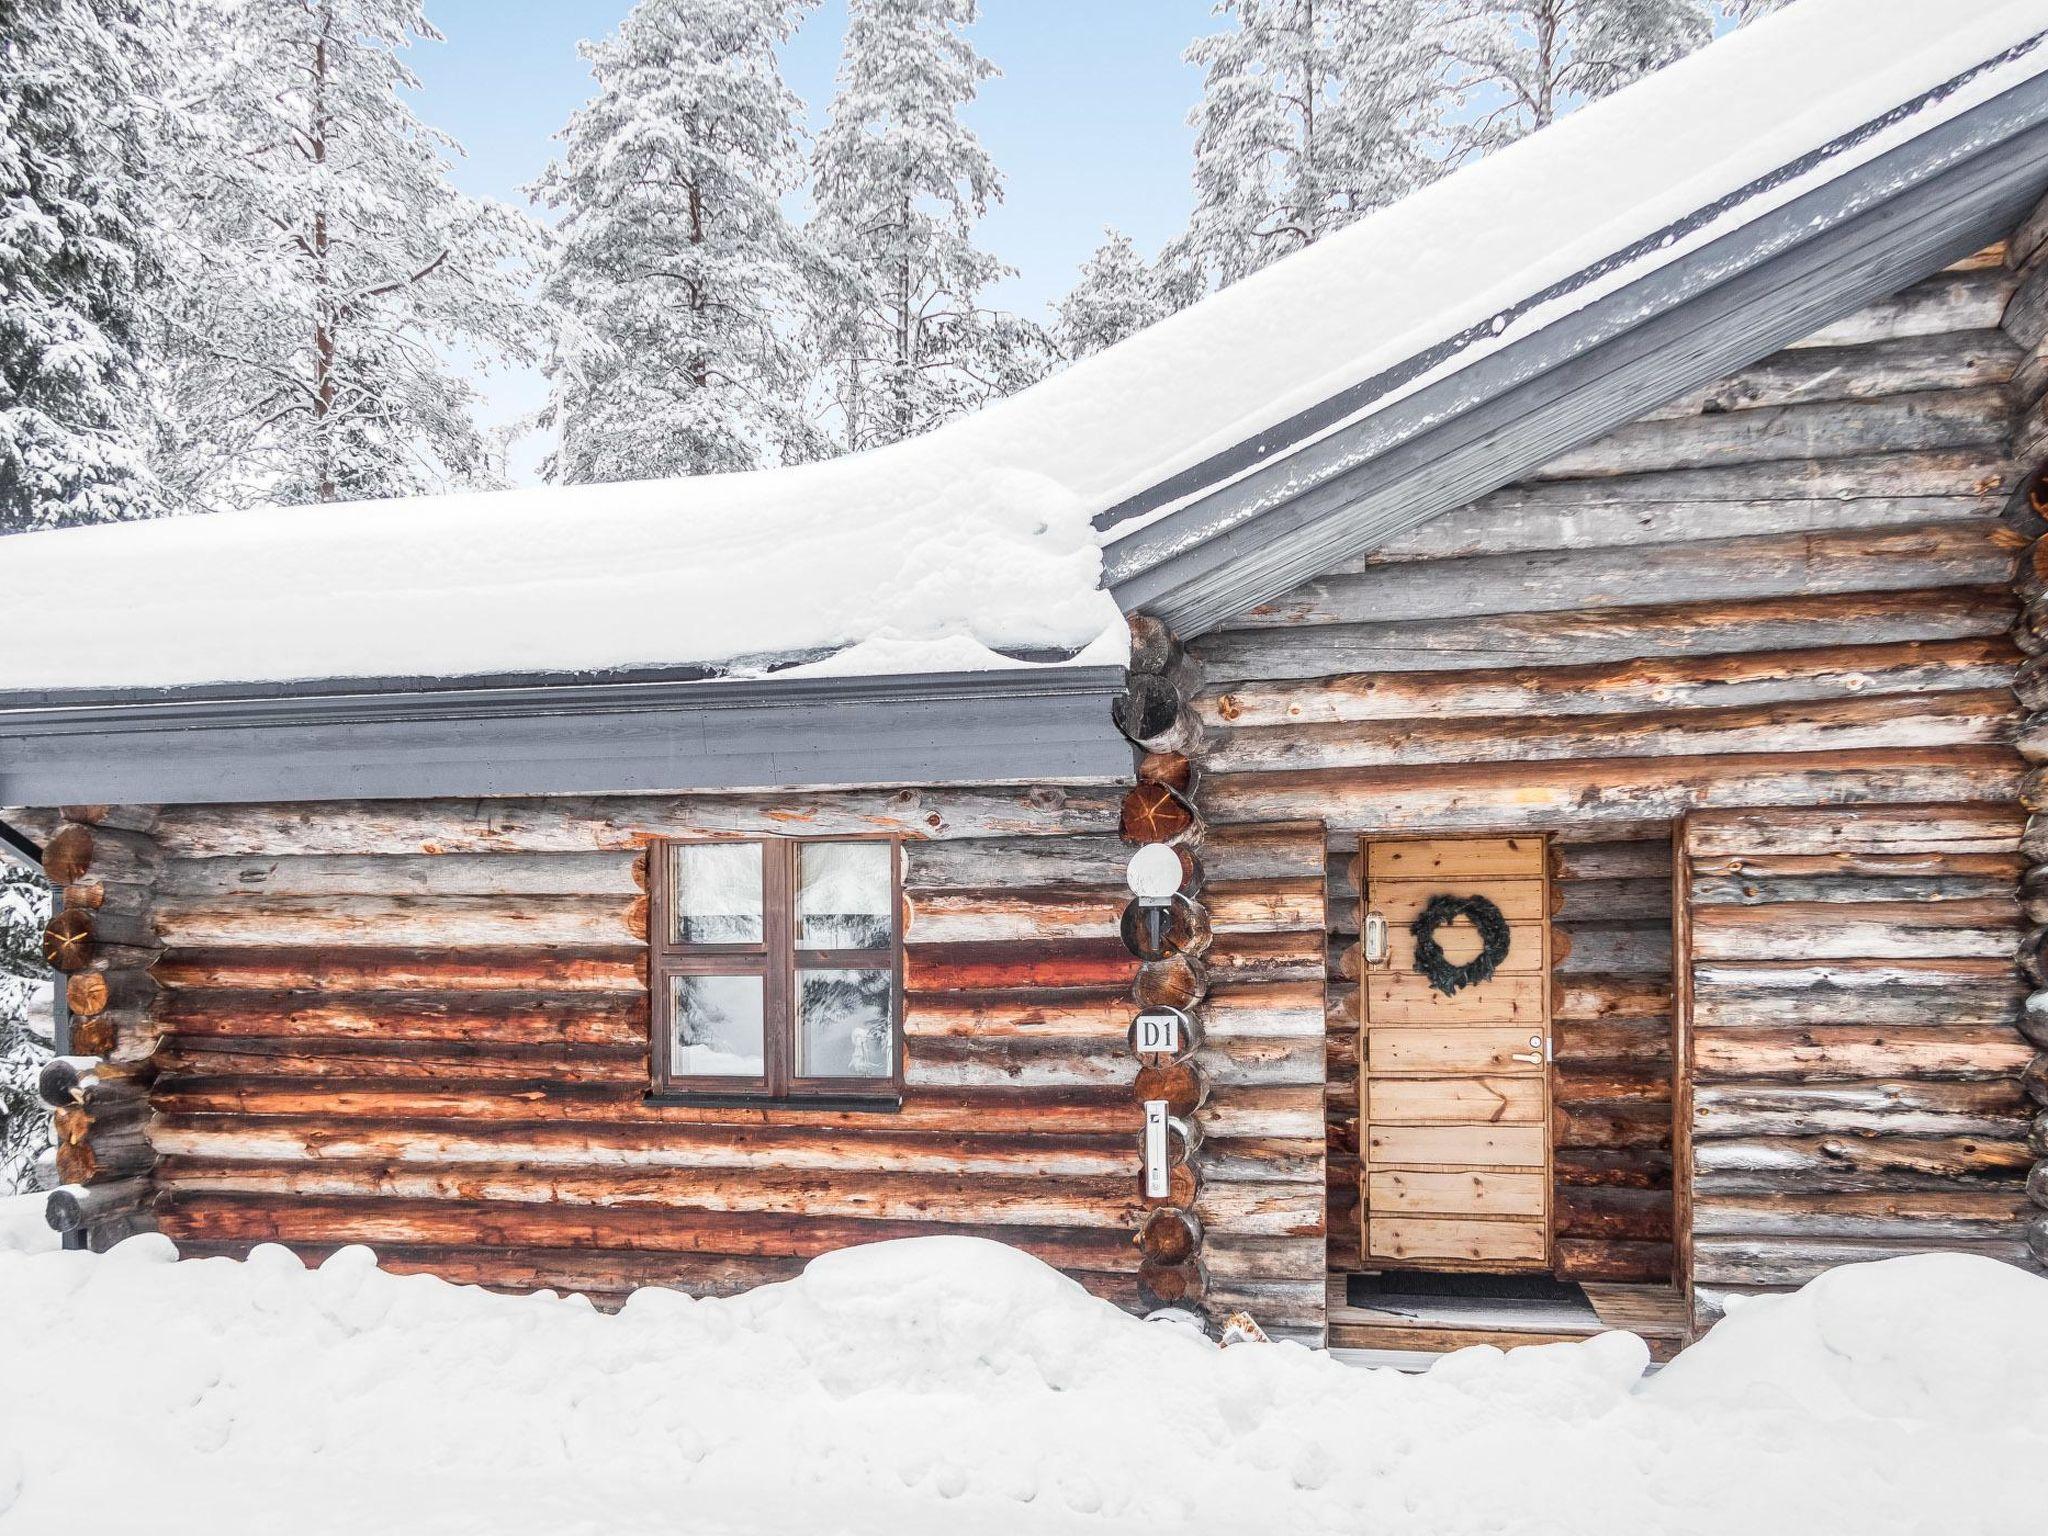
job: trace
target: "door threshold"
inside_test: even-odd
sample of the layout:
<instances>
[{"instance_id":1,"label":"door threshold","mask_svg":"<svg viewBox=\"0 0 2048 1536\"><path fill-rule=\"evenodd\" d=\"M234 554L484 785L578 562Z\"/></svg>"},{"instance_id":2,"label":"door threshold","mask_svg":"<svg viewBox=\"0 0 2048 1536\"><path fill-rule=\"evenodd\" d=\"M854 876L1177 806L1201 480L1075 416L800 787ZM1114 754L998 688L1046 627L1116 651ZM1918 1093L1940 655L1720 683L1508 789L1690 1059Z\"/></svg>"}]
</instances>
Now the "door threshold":
<instances>
[{"instance_id":1,"label":"door threshold","mask_svg":"<svg viewBox=\"0 0 2048 1536\"><path fill-rule=\"evenodd\" d=\"M1585 1284L1583 1305L1542 1298L1463 1296L1440 1297L1388 1296L1366 1306L1352 1305L1348 1275L1336 1274L1329 1279L1328 1334L1330 1349L1432 1357L1482 1343L1504 1348L1580 1340L1611 1329L1633 1331L1646 1340L1656 1361L1670 1358L1685 1342L1686 1329L1682 1293L1670 1285Z\"/></svg>"}]
</instances>

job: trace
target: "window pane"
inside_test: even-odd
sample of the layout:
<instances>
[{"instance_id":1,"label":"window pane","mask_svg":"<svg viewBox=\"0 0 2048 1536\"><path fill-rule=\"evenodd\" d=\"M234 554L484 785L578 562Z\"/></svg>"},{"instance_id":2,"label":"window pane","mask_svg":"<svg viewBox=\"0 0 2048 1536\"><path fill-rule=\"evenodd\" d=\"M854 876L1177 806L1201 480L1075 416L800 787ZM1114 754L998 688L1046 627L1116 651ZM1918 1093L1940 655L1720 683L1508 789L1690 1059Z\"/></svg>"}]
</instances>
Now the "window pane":
<instances>
[{"instance_id":1,"label":"window pane","mask_svg":"<svg viewBox=\"0 0 2048 1536\"><path fill-rule=\"evenodd\" d=\"M762 846L752 843L700 843L671 845L673 943L741 944L763 942Z\"/></svg>"},{"instance_id":2,"label":"window pane","mask_svg":"<svg viewBox=\"0 0 2048 1536\"><path fill-rule=\"evenodd\" d=\"M892 973L886 969L805 970L799 973L797 1017L797 1076L809 1078L887 1078L893 1069L891 1009Z\"/></svg>"},{"instance_id":3,"label":"window pane","mask_svg":"<svg viewBox=\"0 0 2048 1536\"><path fill-rule=\"evenodd\" d=\"M893 930L892 874L894 851L888 843L808 843L799 845L795 944L798 949L872 949L888 947Z\"/></svg>"},{"instance_id":4,"label":"window pane","mask_svg":"<svg viewBox=\"0 0 2048 1536\"><path fill-rule=\"evenodd\" d=\"M670 978L672 1004L670 1070L673 1076L723 1076L759 1078L764 1074L764 980L758 975L689 975Z\"/></svg>"}]
</instances>

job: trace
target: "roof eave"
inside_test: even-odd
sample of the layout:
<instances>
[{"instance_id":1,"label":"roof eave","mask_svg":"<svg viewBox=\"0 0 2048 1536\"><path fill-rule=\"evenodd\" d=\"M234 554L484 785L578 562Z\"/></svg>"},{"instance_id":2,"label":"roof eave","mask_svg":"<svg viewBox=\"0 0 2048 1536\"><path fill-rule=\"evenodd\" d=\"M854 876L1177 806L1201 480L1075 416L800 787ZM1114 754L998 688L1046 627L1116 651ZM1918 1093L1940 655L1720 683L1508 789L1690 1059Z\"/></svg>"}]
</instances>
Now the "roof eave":
<instances>
[{"instance_id":1,"label":"roof eave","mask_svg":"<svg viewBox=\"0 0 2048 1536\"><path fill-rule=\"evenodd\" d=\"M1474 500L1639 416L1643 410L1698 388L2001 238L2048 192L2048 77L2034 77L1581 308L1301 447L1250 441L1236 457L1251 468L1106 548L1106 576L1123 610L1155 613L1185 636L1200 634L1408 528Z\"/></svg>"},{"instance_id":2,"label":"roof eave","mask_svg":"<svg viewBox=\"0 0 2048 1536\"><path fill-rule=\"evenodd\" d=\"M383 691L332 684L284 694L104 699L57 703L0 699L0 804L273 802L452 796L685 792L769 788L1105 781L1128 776L1131 750L1111 722L1110 705L1126 677L1121 667L1067 665L961 672L690 683L617 681Z\"/></svg>"}]
</instances>

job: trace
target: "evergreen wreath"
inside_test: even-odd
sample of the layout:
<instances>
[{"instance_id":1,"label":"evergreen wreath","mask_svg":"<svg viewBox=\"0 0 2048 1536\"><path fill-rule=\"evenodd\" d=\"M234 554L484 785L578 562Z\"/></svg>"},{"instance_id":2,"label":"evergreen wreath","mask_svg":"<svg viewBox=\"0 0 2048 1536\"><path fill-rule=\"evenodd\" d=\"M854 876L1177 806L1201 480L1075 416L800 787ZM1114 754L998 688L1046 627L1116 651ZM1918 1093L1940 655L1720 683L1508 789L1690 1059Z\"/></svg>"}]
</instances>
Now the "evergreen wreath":
<instances>
[{"instance_id":1,"label":"evergreen wreath","mask_svg":"<svg viewBox=\"0 0 2048 1536\"><path fill-rule=\"evenodd\" d=\"M1441 895L1433 897L1410 926L1416 941L1415 969L1437 991L1449 997L1465 987L1487 981L1510 952L1510 928L1499 908L1485 897ZM1481 954L1462 965L1449 962L1435 936L1438 928L1463 916L1471 921L1482 939Z\"/></svg>"}]
</instances>

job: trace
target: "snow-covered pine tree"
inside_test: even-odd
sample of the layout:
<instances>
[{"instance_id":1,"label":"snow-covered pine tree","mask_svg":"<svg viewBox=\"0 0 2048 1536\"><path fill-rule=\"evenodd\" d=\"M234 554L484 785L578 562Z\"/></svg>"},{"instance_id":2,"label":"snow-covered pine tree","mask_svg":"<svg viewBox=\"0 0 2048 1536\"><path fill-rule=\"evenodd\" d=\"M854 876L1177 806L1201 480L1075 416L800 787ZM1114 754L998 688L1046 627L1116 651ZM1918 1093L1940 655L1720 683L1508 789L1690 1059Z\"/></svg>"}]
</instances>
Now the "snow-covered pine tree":
<instances>
[{"instance_id":1,"label":"snow-covered pine tree","mask_svg":"<svg viewBox=\"0 0 2048 1536\"><path fill-rule=\"evenodd\" d=\"M146 246L136 196L140 178L132 8L128 0L7 0L0 4L0 532L151 515L156 496L140 450L147 401L138 360L137 294Z\"/></svg>"},{"instance_id":2,"label":"snow-covered pine tree","mask_svg":"<svg viewBox=\"0 0 2048 1536\"><path fill-rule=\"evenodd\" d=\"M552 390L549 413L562 435L549 477L572 482L740 470L819 457L828 444L804 410L810 370L800 344L815 264L777 201L802 182L801 101L781 78L776 50L816 0L640 0L611 38L581 45L598 87L560 135L566 148L534 190L562 214L545 292L558 322L548 367Z\"/></svg>"},{"instance_id":3,"label":"snow-covered pine tree","mask_svg":"<svg viewBox=\"0 0 2048 1536\"><path fill-rule=\"evenodd\" d=\"M1456 0L1437 33L1444 53L1454 61L1454 77L1461 94L1476 109L1466 127L1467 147L1483 155L1550 124L1577 104L1604 96L1698 48L1713 37L1715 0Z\"/></svg>"},{"instance_id":4,"label":"snow-covered pine tree","mask_svg":"<svg viewBox=\"0 0 2048 1536\"><path fill-rule=\"evenodd\" d=\"M1203 99L1189 116L1196 133L1194 178L1196 203L1188 231L1174 250L1224 286L1404 195L1441 171L1438 120L1445 106L1442 58L1428 25L1439 7L1428 0L1219 0L1214 11L1233 25L1192 43L1184 57L1204 70Z\"/></svg>"},{"instance_id":5,"label":"snow-covered pine tree","mask_svg":"<svg viewBox=\"0 0 2048 1536\"><path fill-rule=\"evenodd\" d=\"M1061 361L1070 362L1112 345L1172 313L1200 296L1200 278L1188 268L1166 261L1146 262L1128 235L1108 227L1104 241L1082 266L1075 285L1055 306L1055 322L1050 332L1053 346Z\"/></svg>"},{"instance_id":6,"label":"snow-covered pine tree","mask_svg":"<svg viewBox=\"0 0 2048 1536\"><path fill-rule=\"evenodd\" d=\"M1786 7L1793 0L1721 0L1721 11L1739 27Z\"/></svg>"},{"instance_id":7,"label":"snow-covered pine tree","mask_svg":"<svg viewBox=\"0 0 2048 1536\"><path fill-rule=\"evenodd\" d=\"M50 1142L49 1117L35 1088L38 1074L51 1053L48 973L41 959L41 933L50 913L48 887L31 872L0 861L0 1197L32 1186L33 1163Z\"/></svg>"},{"instance_id":8,"label":"snow-covered pine tree","mask_svg":"<svg viewBox=\"0 0 2048 1536\"><path fill-rule=\"evenodd\" d=\"M975 20L976 0L853 0L829 119L813 154L816 212L812 227L827 260L827 278L818 318L819 349L829 375L846 448L857 450L908 438L1029 383L1050 365L1049 347L1039 327L982 306L981 295L1010 269L973 243L975 225L1002 190L998 169L959 113L996 69L977 54L961 30Z\"/></svg>"},{"instance_id":9,"label":"snow-covered pine tree","mask_svg":"<svg viewBox=\"0 0 2048 1536\"><path fill-rule=\"evenodd\" d=\"M438 40L417 0L182 0L174 30L178 98L165 141L164 179L174 199L159 377L169 431L162 452L165 478L196 506L388 496L489 480L492 452L472 413L474 393L461 368L529 354L525 270L539 235L523 214L461 195L448 180L448 159L460 146L416 118L406 96L419 85L400 55L415 40Z\"/></svg>"}]
</instances>

